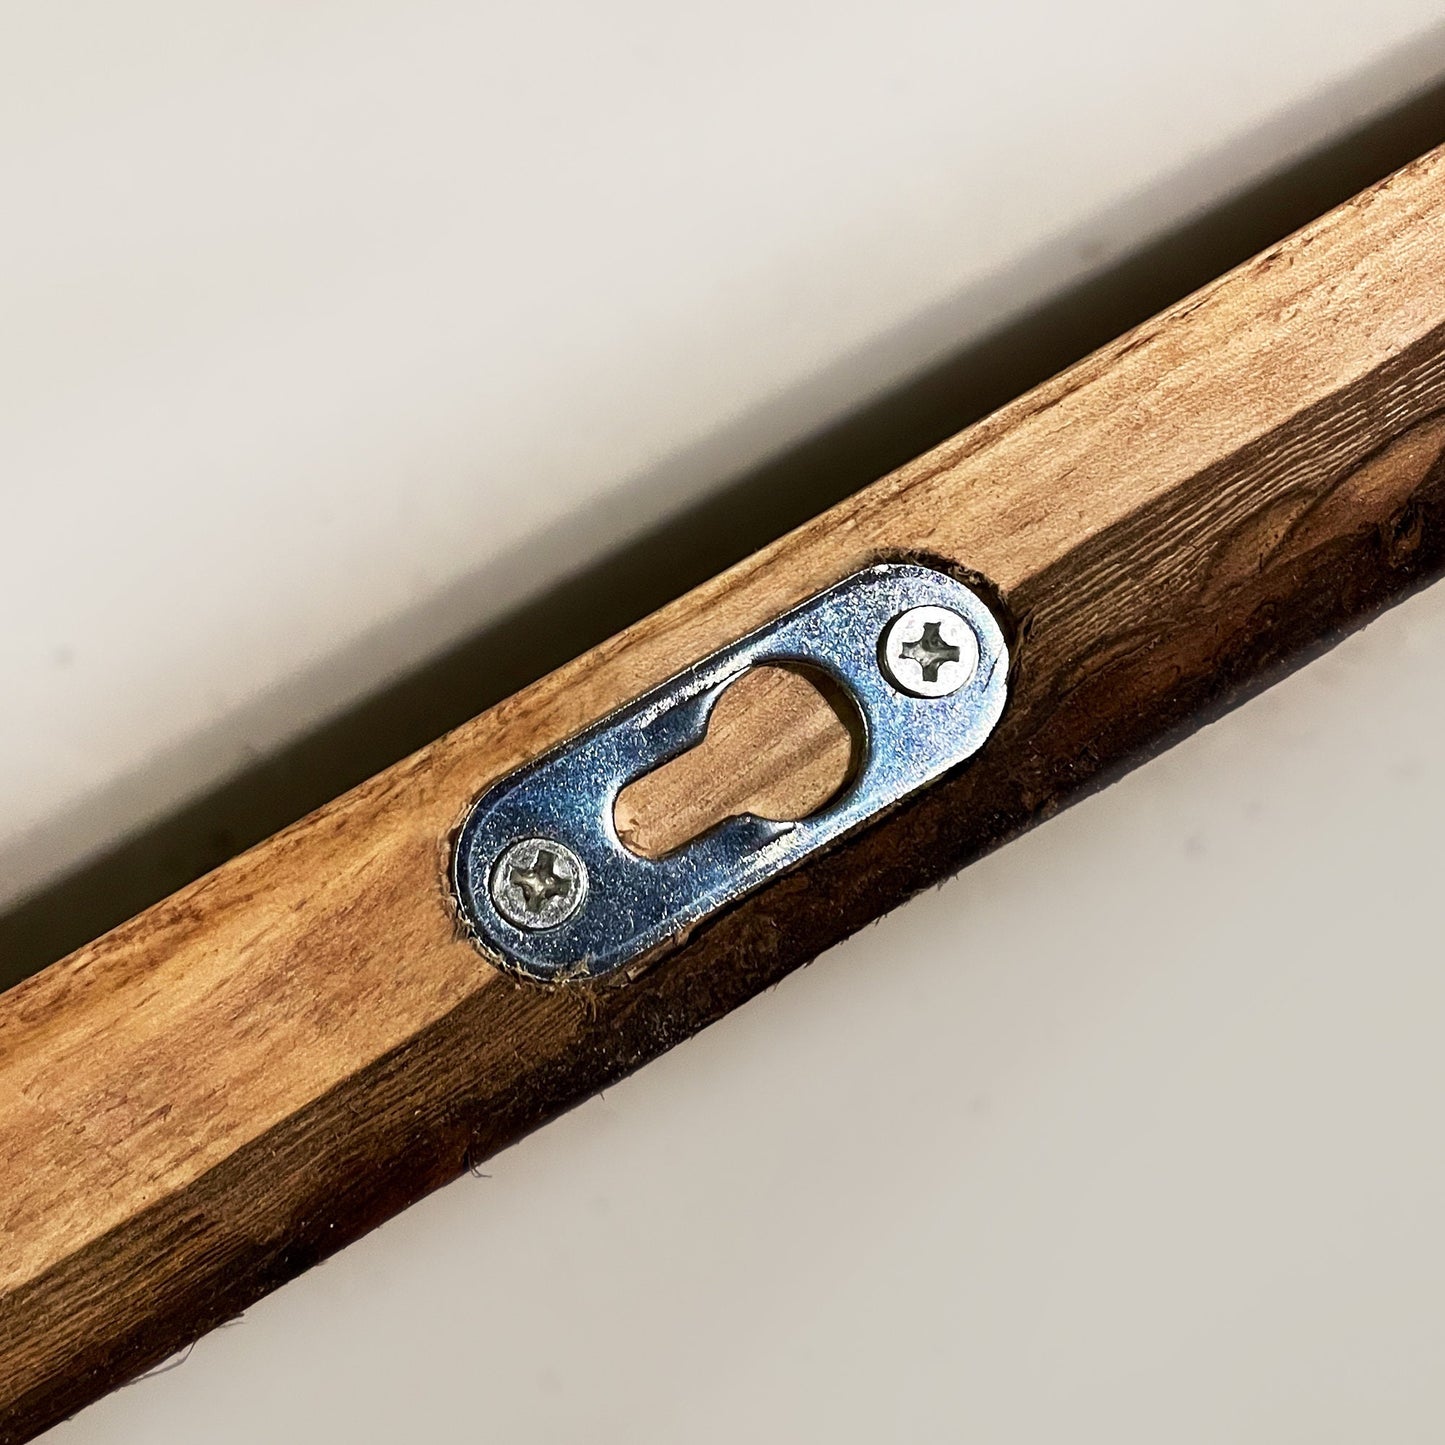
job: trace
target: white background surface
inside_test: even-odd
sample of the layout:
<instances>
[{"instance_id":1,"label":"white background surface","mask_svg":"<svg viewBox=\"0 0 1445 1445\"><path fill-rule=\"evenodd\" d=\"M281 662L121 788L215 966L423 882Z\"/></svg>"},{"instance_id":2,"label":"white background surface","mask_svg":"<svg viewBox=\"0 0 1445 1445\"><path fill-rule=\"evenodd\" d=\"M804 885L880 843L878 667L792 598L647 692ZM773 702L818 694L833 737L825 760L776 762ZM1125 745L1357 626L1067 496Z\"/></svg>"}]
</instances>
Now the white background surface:
<instances>
[{"instance_id":1,"label":"white background surface","mask_svg":"<svg viewBox=\"0 0 1445 1445\"><path fill-rule=\"evenodd\" d=\"M10 6L0 53L0 745L0 907L24 896L695 499L1167 227L1445 73L1445 39L1426 0L1028 6L771 4L167 4ZM1445 594L1421 595L1289 682L843 947L693 1042L413 1210L200 1343L183 1367L122 1391L53 1433L54 1442L509 1440L1430 1441L1445 1433L1445 1130L1444 979L1437 936Z\"/></svg>"}]
</instances>

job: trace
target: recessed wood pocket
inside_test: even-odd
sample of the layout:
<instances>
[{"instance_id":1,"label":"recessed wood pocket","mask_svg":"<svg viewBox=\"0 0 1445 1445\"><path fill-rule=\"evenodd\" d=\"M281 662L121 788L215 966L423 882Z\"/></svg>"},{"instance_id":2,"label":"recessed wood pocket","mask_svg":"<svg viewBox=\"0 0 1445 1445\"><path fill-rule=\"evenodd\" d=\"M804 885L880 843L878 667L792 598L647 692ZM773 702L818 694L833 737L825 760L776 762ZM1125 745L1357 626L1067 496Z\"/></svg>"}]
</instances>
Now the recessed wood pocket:
<instances>
[{"instance_id":1,"label":"recessed wood pocket","mask_svg":"<svg viewBox=\"0 0 1445 1445\"><path fill-rule=\"evenodd\" d=\"M850 780L860 755L859 719L842 689L816 670L766 663L744 673L717 701L703 742L625 787L617 798L614 817L618 835L628 848L643 857L662 857L728 818L747 812L773 821L804 818L823 808Z\"/></svg>"}]
</instances>

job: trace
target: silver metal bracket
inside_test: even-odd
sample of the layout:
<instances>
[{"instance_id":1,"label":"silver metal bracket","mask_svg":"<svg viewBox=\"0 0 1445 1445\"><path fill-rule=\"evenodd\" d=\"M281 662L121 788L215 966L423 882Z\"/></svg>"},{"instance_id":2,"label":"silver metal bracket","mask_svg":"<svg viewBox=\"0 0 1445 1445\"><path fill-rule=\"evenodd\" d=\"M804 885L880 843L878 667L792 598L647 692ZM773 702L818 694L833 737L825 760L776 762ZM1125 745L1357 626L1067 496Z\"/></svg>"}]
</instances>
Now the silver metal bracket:
<instances>
[{"instance_id":1,"label":"silver metal bracket","mask_svg":"<svg viewBox=\"0 0 1445 1445\"><path fill-rule=\"evenodd\" d=\"M501 779L477 799L460 830L453 855L452 882L463 922L482 948L521 976L543 982L598 978L642 958L728 904L871 819L977 752L998 722L1007 692L1008 654L1003 632L991 611L971 589L941 571L919 565L886 563L857 572L738 641L708 656L553 750ZM782 822L739 814L660 858L639 857L619 839L613 815L621 789L701 742L715 702L741 674L760 664L792 665L824 674L840 687L857 712L862 742L853 775L838 795L812 816Z\"/></svg>"}]
</instances>

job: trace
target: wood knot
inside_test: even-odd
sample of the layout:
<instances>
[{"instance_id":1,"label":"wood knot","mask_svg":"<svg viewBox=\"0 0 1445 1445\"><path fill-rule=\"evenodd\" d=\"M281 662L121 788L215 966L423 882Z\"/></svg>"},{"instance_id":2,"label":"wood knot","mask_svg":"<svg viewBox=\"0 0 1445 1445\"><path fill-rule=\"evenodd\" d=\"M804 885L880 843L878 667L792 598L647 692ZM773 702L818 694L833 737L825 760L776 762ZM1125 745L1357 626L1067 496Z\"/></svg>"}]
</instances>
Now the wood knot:
<instances>
[{"instance_id":1,"label":"wood knot","mask_svg":"<svg viewBox=\"0 0 1445 1445\"><path fill-rule=\"evenodd\" d=\"M1425 510L1418 498L1411 498L1406 504L1391 515L1381 529L1381 550L1385 565L1393 570L1399 570L1409 566L1423 539L1425 526Z\"/></svg>"}]
</instances>

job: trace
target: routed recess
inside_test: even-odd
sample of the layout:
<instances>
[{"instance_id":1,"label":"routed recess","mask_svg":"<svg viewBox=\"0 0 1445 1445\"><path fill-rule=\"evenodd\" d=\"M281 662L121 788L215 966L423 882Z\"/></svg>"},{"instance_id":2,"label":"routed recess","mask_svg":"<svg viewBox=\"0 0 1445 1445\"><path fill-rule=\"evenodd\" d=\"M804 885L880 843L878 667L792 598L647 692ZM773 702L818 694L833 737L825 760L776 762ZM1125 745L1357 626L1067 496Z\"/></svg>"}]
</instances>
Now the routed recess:
<instances>
[{"instance_id":1,"label":"routed recess","mask_svg":"<svg viewBox=\"0 0 1445 1445\"><path fill-rule=\"evenodd\" d=\"M729 817L744 813L777 820L803 818L825 806L846 784L856 760L856 718L835 688L823 689L806 670L769 664L746 671L717 701L704 742L625 787L618 797L614 816L620 838L631 850L649 858L664 855Z\"/></svg>"}]
</instances>

